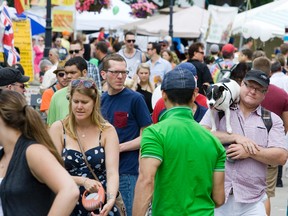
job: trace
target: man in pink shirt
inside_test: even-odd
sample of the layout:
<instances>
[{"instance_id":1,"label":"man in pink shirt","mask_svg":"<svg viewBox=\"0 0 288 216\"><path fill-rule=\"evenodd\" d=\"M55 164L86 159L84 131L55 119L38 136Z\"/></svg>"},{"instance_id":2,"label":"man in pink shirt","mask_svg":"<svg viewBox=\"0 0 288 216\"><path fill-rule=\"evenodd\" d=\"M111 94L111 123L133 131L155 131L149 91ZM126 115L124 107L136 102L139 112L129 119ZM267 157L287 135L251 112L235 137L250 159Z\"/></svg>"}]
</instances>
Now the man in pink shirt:
<instances>
[{"instance_id":1,"label":"man in pink shirt","mask_svg":"<svg viewBox=\"0 0 288 216\"><path fill-rule=\"evenodd\" d=\"M225 215L226 216L253 216L266 215L264 201L268 198L265 192L266 188L266 175L267 165L274 165L285 164L287 157L287 148L285 142L285 137L283 123L279 116L271 112L272 126L269 133L261 117L261 103L264 99L269 85L269 78L264 72L257 70L251 70L246 75L241 83L240 98L240 102L237 110L231 110L231 118L230 118L233 134L227 134L226 129L225 116L219 120L219 116L215 115L217 130L214 135L219 138L222 143L226 148L227 159L226 163L225 182L225 189L226 201L224 205L219 208L215 209L215 216ZM210 114L212 113L208 110L200 123L202 125L211 130Z\"/></svg>"}]
</instances>

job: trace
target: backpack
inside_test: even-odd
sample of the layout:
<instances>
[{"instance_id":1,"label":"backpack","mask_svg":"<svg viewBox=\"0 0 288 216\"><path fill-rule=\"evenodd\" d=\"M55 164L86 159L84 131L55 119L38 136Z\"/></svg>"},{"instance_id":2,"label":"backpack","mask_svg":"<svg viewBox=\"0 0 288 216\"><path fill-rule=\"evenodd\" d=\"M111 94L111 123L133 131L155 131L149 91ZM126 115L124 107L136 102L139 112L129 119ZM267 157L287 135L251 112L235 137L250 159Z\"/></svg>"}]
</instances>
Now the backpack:
<instances>
[{"instance_id":1,"label":"backpack","mask_svg":"<svg viewBox=\"0 0 288 216\"><path fill-rule=\"evenodd\" d=\"M261 106L261 117L264 124L267 130L268 133L268 135L271 129L273 124L271 116L271 111L268 110ZM225 115L224 111L220 111L222 112L218 112L219 120L220 121L223 117Z\"/></svg>"},{"instance_id":2,"label":"backpack","mask_svg":"<svg viewBox=\"0 0 288 216\"><path fill-rule=\"evenodd\" d=\"M221 62L216 62L216 65L217 63L219 69L215 72L214 71L213 78L214 83L216 83L220 81L225 78L230 78L231 72L237 65L235 64L230 68L228 68L228 65L225 65L223 69L220 63Z\"/></svg>"}]
</instances>

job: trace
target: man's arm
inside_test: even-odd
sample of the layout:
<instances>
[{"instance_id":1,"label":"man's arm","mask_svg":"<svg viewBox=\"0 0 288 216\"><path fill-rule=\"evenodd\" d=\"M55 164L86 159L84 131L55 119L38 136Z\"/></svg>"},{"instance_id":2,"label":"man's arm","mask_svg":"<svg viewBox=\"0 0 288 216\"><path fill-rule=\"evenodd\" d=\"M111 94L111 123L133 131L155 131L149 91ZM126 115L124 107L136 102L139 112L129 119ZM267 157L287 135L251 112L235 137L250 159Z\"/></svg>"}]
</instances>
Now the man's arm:
<instances>
[{"instance_id":1,"label":"man's arm","mask_svg":"<svg viewBox=\"0 0 288 216\"><path fill-rule=\"evenodd\" d=\"M146 213L150 202L151 202L152 197L154 189L154 178L157 170L161 163L161 161L157 159L153 158L141 158L140 161L139 176L136 184L135 191L132 214L134 216L145 216Z\"/></svg>"},{"instance_id":2,"label":"man's arm","mask_svg":"<svg viewBox=\"0 0 288 216\"><path fill-rule=\"evenodd\" d=\"M286 112L282 112L281 119L282 119L284 124L285 134L287 133L288 129L288 111L284 111Z\"/></svg>"},{"instance_id":3,"label":"man's arm","mask_svg":"<svg viewBox=\"0 0 288 216\"><path fill-rule=\"evenodd\" d=\"M213 177L213 183L212 198L215 204L216 209L217 208L224 204L225 200L225 193L224 186L225 172L214 172Z\"/></svg>"},{"instance_id":4,"label":"man's arm","mask_svg":"<svg viewBox=\"0 0 288 216\"><path fill-rule=\"evenodd\" d=\"M267 148L259 147L260 149L261 150L254 155L250 155L250 157L256 160L266 164L273 165L283 165L286 163L288 155L286 150L281 148Z\"/></svg>"},{"instance_id":5,"label":"man's arm","mask_svg":"<svg viewBox=\"0 0 288 216\"><path fill-rule=\"evenodd\" d=\"M146 125L146 127L142 127L140 130L140 135L136 138L134 139L120 144L120 152L130 151L137 150L140 148L140 143L143 130L147 127Z\"/></svg>"}]
</instances>

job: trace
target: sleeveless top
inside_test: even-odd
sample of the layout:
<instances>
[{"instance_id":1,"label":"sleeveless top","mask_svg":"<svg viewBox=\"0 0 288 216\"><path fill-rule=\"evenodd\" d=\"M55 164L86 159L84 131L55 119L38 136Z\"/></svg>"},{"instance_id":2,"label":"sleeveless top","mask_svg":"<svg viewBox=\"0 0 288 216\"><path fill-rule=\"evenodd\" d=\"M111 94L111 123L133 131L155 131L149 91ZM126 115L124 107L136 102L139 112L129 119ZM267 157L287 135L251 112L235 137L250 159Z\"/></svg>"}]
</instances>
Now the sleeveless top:
<instances>
[{"instance_id":1,"label":"sleeveless top","mask_svg":"<svg viewBox=\"0 0 288 216\"><path fill-rule=\"evenodd\" d=\"M35 178L31 172L27 162L26 155L26 151L29 146L35 144L36 142L28 139L21 135L16 143L12 157L8 166L7 172L1 183L0 192L3 210L4 215L13 215L32 216L47 215L51 207L55 197L55 195L49 187L45 184L41 183ZM1 159L5 151L1 149L0 154Z\"/></svg>"},{"instance_id":2,"label":"sleeveless top","mask_svg":"<svg viewBox=\"0 0 288 216\"><path fill-rule=\"evenodd\" d=\"M62 151L62 155L64 162L65 167L71 176L80 176L92 179L95 179L86 164L82 153L76 150L66 148L66 135L65 130L63 127L64 139L64 147ZM99 141L99 146L93 148L86 151L85 152L86 157L88 162L106 191L106 177L105 154L105 150L103 146L101 146L101 134L100 132ZM85 190L84 186L80 186L80 195L77 203L71 215L72 216L87 216L91 214L83 207L82 202L82 196ZM114 206L111 210L108 215L111 216L120 216L118 209ZM94 213L98 213L97 209Z\"/></svg>"},{"instance_id":3,"label":"sleeveless top","mask_svg":"<svg viewBox=\"0 0 288 216\"><path fill-rule=\"evenodd\" d=\"M139 64L142 63L142 52L140 50L136 49L135 54L131 57L127 57L124 52L124 49L120 49L122 50L119 50L118 54L122 56L126 61L127 65L127 70L129 70L129 72L128 76L131 78L133 78L134 74L136 74L136 71Z\"/></svg>"}]
</instances>

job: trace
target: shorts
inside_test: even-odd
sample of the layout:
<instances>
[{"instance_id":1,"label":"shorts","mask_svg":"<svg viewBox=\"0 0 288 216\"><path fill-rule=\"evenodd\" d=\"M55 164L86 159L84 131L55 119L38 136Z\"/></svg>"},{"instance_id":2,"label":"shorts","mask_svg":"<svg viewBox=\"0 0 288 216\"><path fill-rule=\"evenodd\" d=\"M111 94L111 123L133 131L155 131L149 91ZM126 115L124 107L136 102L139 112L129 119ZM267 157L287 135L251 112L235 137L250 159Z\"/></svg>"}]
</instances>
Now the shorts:
<instances>
[{"instance_id":1,"label":"shorts","mask_svg":"<svg viewBox=\"0 0 288 216\"><path fill-rule=\"evenodd\" d=\"M266 191L266 195L267 193L268 198L273 197L275 197L275 189L277 180L278 170L278 166L272 166L268 165L267 169L266 180L267 186Z\"/></svg>"}]
</instances>

